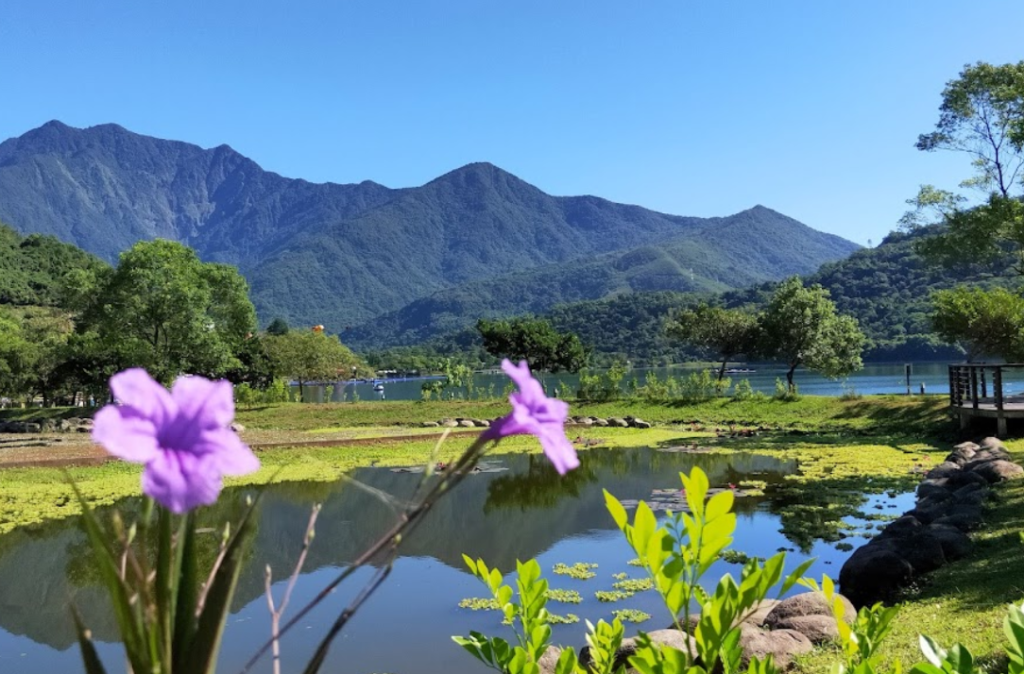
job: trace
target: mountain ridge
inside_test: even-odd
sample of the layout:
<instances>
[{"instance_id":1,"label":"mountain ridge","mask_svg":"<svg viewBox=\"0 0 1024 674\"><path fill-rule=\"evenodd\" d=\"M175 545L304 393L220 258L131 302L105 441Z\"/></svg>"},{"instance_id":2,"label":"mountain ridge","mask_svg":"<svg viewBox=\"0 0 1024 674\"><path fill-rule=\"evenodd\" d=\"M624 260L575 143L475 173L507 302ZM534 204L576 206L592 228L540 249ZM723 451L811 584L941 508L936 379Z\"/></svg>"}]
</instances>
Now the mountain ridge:
<instances>
[{"instance_id":1,"label":"mountain ridge","mask_svg":"<svg viewBox=\"0 0 1024 674\"><path fill-rule=\"evenodd\" d=\"M805 273L857 250L856 244L819 232L760 205L725 218L703 218L666 214L589 195L555 197L489 162L474 162L450 171L418 187L390 188L372 181L347 184L310 182L269 172L225 144L212 148L136 134L114 123L78 129L55 120L0 144L0 218L24 233L48 233L110 261L136 241L161 237L192 245L203 260L236 264L248 280L263 324L278 316L294 324L322 323L335 330L365 322L438 292L561 264L616 279L620 291L641 275L628 270L646 266L644 279L674 288L695 271L679 260L702 258L723 261L718 280L696 281L696 285L737 287L736 278L764 282L795 269ZM765 246L763 260L749 254L758 242L747 241L749 232L720 230L737 219L744 221L788 222L789 247L806 252L794 257L778 246ZM760 239L779 237L768 226L758 228ZM725 235L736 238L742 249L730 250ZM584 287L568 288L569 295L579 296ZM606 270L605 263L627 268Z\"/></svg>"}]
</instances>

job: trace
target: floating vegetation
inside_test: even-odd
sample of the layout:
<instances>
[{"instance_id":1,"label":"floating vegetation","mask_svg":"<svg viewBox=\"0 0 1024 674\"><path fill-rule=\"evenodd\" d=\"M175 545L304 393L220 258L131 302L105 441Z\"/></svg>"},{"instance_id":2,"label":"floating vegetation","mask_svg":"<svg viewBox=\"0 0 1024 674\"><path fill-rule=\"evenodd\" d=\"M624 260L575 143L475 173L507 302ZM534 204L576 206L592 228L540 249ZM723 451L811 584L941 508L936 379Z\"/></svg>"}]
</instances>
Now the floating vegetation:
<instances>
[{"instance_id":1,"label":"floating vegetation","mask_svg":"<svg viewBox=\"0 0 1024 674\"><path fill-rule=\"evenodd\" d=\"M613 583L613 589L626 592L633 593L650 590L654 587L652 578L640 578L638 579L626 579Z\"/></svg>"},{"instance_id":2,"label":"floating vegetation","mask_svg":"<svg viewBox=\"0 0 1024 674\"><path fill-rule=\"evenodd\" d=\"M761 562L765 561L764 558L751 556L741 551L729 549L725 549L720 555L720 558L727 563L743 565L753 560Z\"/></svg>"},{"instance_id":3,"label":"floating vegetation","mask_svg":"<svg viewBox=\"0 0 1024 674\"><path fill-rule=\"evenodd\" d=\"M500 608L496 599L492 598L471 597L462 599L459 603L459 608L467 608L474 611L485 610L499 610Z\"/></svg>"},{"instance_id":4,"label":"floating vegetation","mask_svg":"<svg viewBox=\"0 0 1024 674\"><path fill-rule=\"evenodd\" d=\"M595 591L595 597L601 602L614 602L630 598L636 593L630 592L615 590L611 591Z\"/></svg>"},{"instance_id":5,"label":"floating vegetation","mask_svg":"<svg viewBox=\"0 0 1024 674\"><path fill-rule=\"evenodd\" d=\"M635 609L622 609L613 611L613 616L623 622L636 623L640 623L648 620L652 617L651 614Z\"/></svg>"},{"instance_id":6,"label":"floating vegetation","mask_svg":"<svg viewBox=\"0 0 1024 674\"><path fill-rule=\"evenodd\" d=\"M836 550L846 552L851 551L855 548L852 544L844 542L840 542L842 543L838 543L834 546Z\"/></svg>"},{"instance_id":7,"label":"floating vegetation","mask_svg":"<svg viewBox=\"0 0 1024 674\"><path fill-rule=\"evenodd\" d=\"M595 563L588 563L578 562L571 566L561 563L556 564L553 570L554 573L560 575L566 575L574 579L583 580L589 579L595 577L596 573L592 570L599 566Z\"/></svg>"},{"instance_id":8,"label":"floating vegetation","mask_svg":"<svg viewBox=\"0 0 1024 674\"><path fill-rule=\"evenodd\" d=\"M628 578L628 574L625 572L619 572L621 573L616 573L612 575L613 579L618 580L624 580Z\"/></svg>"},{"instance_id":9,"label":"floating vegetation","mask_svg":"<svg viewBox=\"0 0 1024 674\"><path fill-rule=\"evenodd\" d=\"M507 471L508 467L499 462L494 462L480 461L468 474L496 473ZM402 473L421 474L426 472L428 466L422 465L415 466L402 466L390 468L390 471L396 473ZM431 467L432 472L442 472L447 469L447 464L441 463Z\"/></svg>"},{"instance_id":10,"label":"floating vegetation","mask_svg":"<svg viewBox=\"0 0 1024 674\"><path fill-rule=\"evenodd\" d=\"M563 616L551 613L548 613L548 620L550 624L573 624L577 623L581 620L578 615L570 613Z\"/></svg>"},{"instance_id":11,"label":"floating vegetation","mask_svg":"<svg viewBox=\"0 0 1024 674\"><path fill-rule=\"evenodd\" d=\"M627 564L631 566L635 566L639 567L643 565L642 561L638 558L634 558L628 561L627 560Z\"/></svg>"},{"instance_id":12,"label":"floating vegetation","mask_svg":"<svg viewBox=\"0 0 1024 674\"><path fill-rule=\"evenodd\" d=\"M548 600L557 602L578 604L582 602L582 598L579 592L575 590L565 589L549 589L546 594Z\"/></svg>"}]
</instances>

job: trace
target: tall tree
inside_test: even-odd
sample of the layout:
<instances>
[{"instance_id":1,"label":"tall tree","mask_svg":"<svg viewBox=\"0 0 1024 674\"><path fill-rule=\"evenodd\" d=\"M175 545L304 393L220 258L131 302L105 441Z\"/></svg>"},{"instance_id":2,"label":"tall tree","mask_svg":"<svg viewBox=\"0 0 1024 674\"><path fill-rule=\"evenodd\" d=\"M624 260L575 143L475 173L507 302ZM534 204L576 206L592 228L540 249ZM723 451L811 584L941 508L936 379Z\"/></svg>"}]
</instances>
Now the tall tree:
<instances>
[{"instance_id":1,"label":"tall tree","mask_svg":"<svg viewBox=\"0 0 1024 674\"><path fill-rule=\"evenodd\" d=\"M480 319L477 324L477 329L483 340L485 350L494 357L506 357L514 361L527 360L532 370L577 372L586 365L590 353L575 333L559 333L547 320L528 317L519 317L505 320Z\"/></svg>"},{"instance_id":2,"label":"tall tree","mask_svg":"<svg viewBox=\"0 0 1024 674\"><path fill-rule=\"evenodd\" d=\"M991 260L1012 251L1017 258L1016 271L1024 275L1024 206L1021 202L1021 180L1024 169L1024 66L1023 62L996 66L982 62L966 66L957 78L948 82L942 94L939 118L934 131L920 136L916 146L923 151L943 150L963 153L970 157L975 174L960 184L966 192L954 192L925 185L910 203L916 209L903 216L903 226L913 229L936 219L946 226L943 234L921 240L920 251L933 258L949 263Z\"/></svg>"},{"instance_id":3,"label":"tall tree","mask_svg":"<svg viewBox=\"0 0 1024 674\"><path fill-rule=\"evenodd\" d=\"M985 289L974 287L959 286L952 289L937 291L933 296L934 313L932 317L933 328L942 339L963 349L968 363L984 355L1002 357L1011 362L1024 360L1024 298L1018 293L1002 288Z\"/></svg>"},{"instance_id":4,"label":"tall tree","mask_svg":"<svg viewBox=\"0 0 1024 674\"><path fill-rule=\"evenodd\" d=\"M223 376L226 372L240 366L236 354L256 328L255 310L248 298L248 285L235 268L226 265L202 263L191 248L172 241L157 240L138 243L122 255L116 269L90 276L79 274L76 281L91 287L70 296L69 303L79 306L79 331L95 333L90 347L105 355L108 362L117 369L129 366L146 367L155 378L166 382L183 373Z\"/></svg>"},{"instance_id":5,"label":"tall tree","mask_svg":"<svg viewBox=\"0 0 1024 674\"><path fill-rule=\"evenodd\" d=\"M767 357L780 360L788 364L787 383L790 391L794 390L793 376L797 367L804 366L831 378L846 376L862 367L861 354L866 340L853 317L838 314L835 305L829 298L829 292L817 284L805 288L800 277L793 277L779 284L759 320L761 335L761 352Z\"/></svg>"},{"instance_id":6,"label":"tall tree","mask_svg":"<svg viewBox=\"0 0 1024 674\"><path fill-rule=\"evenodd\" d=\"M355 354L341 343L337 336L318 331L292 330L282 335L267 335L263 340L275 371L297 381L300 389L300 399L304 399L304 384L312 382L334 382L357 371L365 372L368 368Z\"/></svg>"},{"instance_id":7,"label":"tall tree","mask_svg":"<svg viewBox=\"0 0 1024 674\"><path fill-rule=\"evenodd\" d=\"M666 333L671 337L701 349L716 353L722 361L718 376L719 382L723 379L728 362L739 354L751 354L757 346L759 331L757 316L743 310L714 307L702 303L694 309L682 311L672 315L666 326Z\"/></svg>"}]
</instances>

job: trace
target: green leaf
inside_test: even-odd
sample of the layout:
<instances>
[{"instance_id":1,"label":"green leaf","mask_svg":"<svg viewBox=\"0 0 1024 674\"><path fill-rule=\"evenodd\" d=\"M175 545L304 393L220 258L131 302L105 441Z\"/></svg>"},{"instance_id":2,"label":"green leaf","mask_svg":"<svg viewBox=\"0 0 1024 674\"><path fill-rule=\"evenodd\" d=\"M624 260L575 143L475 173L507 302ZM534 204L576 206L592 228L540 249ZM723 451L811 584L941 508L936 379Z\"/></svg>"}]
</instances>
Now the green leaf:
<instances>
[{"instance_id":1,"label":"green leaf","mask_svg":"<svg viewBox=\"0 0 1024 674\"><path fill-rule=\"evenodd\" d=\"M613 518L617 526L620 530L624 530L628 522L628 516L625 509L617 499L611 494L607 490L603 490L607 509Z\"/></svg>"},{"instance_id":2,"label":"green leaf","mask_svg":"<svg viewBox=\"0 0 1024 674\"><path fill-rule=\"evenodd\" d=\"M925 659L930 663L936 667L941 668L945 659L946 653L934 640L929 637L924 635L920 635L919 640L919 646Z\"/></svg>"},{"instance_id":3,"label":"green leaf","mask_svg":"<svg viewBox=\"0 0 1024 674\"><path fill-rule=\"evenodd\" d=\"M195 636L186 653L183 671L192 674L213 674L221 640L240 572L256 531L253 515L258 503L258 497L246 511L227 545L223 558L207 592L203 609L199 616Z\"/></svg>"}]
</instances>

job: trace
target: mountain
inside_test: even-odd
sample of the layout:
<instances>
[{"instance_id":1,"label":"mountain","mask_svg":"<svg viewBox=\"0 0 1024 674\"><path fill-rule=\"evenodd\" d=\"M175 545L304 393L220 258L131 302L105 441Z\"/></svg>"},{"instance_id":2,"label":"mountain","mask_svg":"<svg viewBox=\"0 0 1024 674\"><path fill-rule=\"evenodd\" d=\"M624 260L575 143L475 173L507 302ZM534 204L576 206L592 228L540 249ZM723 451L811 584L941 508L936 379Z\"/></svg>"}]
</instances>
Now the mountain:
<instances>
[{"instance_id":1,"label":"mountain","mask_svg":"<svg viewBox=\"0 0 1024 674\"><path fill-rule=\"evenodd\" d=\"M669 215L589 196L554 197L489 163L468 164L417 188L391 189L369 181L347 185L310 183L273 174L225 145L211 149L138 135L111 123L80 130L55 121L0 144L0 218L27 232L50 234L110 261L136 241L162 237L192 245L204 260L237 264L250 283L253 300L264 324L278 315L296 325L320 323L335 331L372 320L440 292L508 298L486 306L490 312L509 313L527 305L533 310L572 299L593 299L635 290L724 289L813 270L824 262L844 258L858 248L855 244L814 230L761 206L726 218L707 219ZM455 318L464 322L468 312L479 312L479 301Z\"/></svg>"},{"instance_id":2,"label":"mountain","mask_svg":"<svg viewBox=\"0 0 1024 674\"><path fill-rule=\"evenodd\" d=\"M411 345L473 325L478 318L545 312L559 304L615 297L644 291L718 292L808 272L806 261L826 258L834 253L834 237L811 230L798 222L761 205L731 216L704 220L692 225L683 233L660 242L585 259L548 265L440 291L379 317L345 334L345 341L355 346Z\"/></svg>"}]
</instances>

